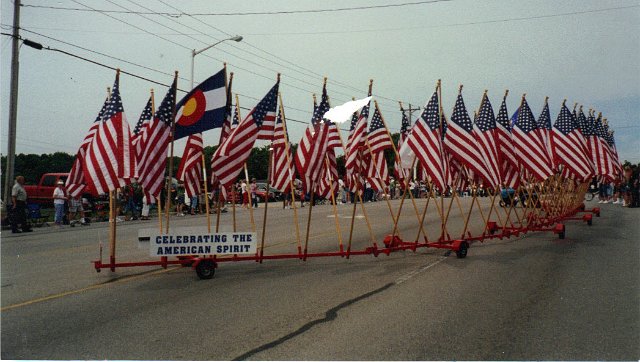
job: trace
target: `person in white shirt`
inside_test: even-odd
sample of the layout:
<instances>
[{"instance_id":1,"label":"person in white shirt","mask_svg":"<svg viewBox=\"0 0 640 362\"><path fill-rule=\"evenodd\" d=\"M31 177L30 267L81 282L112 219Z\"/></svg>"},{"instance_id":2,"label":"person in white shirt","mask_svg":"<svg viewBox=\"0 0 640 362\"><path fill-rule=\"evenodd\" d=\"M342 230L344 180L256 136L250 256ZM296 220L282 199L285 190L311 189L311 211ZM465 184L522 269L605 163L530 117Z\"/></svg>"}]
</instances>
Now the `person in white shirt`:
<instances>
[{"instance_id":1,"label":"person in white shirt","mask_svg":"<svg viewBox=\"0 0 640 362\"><path fill-rule=\"evenodd\" d=\"M64 187L64 181L60 180L57 182L57 186L53 193L54 204L55 210L55 225L62 225L65 211L65 204L67 200L66 193Z\"/></svg>"}]
</instances>

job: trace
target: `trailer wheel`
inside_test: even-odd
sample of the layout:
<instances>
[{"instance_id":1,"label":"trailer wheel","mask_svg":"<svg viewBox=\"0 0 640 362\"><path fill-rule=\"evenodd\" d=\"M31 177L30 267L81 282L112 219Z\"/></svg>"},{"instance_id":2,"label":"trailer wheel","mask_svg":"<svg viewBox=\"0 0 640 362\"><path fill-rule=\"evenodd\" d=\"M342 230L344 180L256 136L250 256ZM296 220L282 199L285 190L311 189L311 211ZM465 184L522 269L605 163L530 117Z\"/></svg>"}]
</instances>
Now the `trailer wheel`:
<instances>
[{"instance_id":1,"label":"trailer wheel","mask_svg":"<svg viewBox=\"0 0 640 362\"><path fill-rule=\"evenodd\" d=\"M469 244L465 241L463 241L460 245L459 250L456 251L456 254L457 258L465 258L467 255Z\"/></svg>"},{"instance_id":2,"label":"trailer wheel","mask_svg":"<svg viewBox=\"0 0 640 362\"><path fill-rule=\"evenodd\" d=\"M209 260L202 260L196 267L196 272L199 278L202 279L211 279L214 277L215 271L215 264L213 261Z\"/></svg>"}]
</instances>

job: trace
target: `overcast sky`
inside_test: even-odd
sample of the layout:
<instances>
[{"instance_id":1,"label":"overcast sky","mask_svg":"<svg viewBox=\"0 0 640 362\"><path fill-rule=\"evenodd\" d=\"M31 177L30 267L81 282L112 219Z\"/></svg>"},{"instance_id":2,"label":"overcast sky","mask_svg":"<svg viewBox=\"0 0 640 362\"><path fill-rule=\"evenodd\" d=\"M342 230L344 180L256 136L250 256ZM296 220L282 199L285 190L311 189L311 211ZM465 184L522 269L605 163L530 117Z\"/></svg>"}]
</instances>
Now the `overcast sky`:
<instances>
[{"instance_id":1,"label":"overcast sky","mask_svg":"<svg viewBox=\"0 0 640 362\"><path fill-rule=\"evenodd\" d=\"M463 93L468 110L477 109L485 88L496 112L506 88L510 90L508 101L510 114L516 109L524 92L537 118L547 95L554 122L564 98L572 108L574 101L602 112L616 132L616 140L621 158L640 163L640 1L452 0L422 4L349 11L262 15L174 16L72 11L27 6L21 7L21 24L23 37L170 85L174 69L180 72L179 88L189 89L191 49L199 49L231 35L243 35L242 43L225 42L195 57L195 83L220 70L224 60L234 75L233 91L239 93L242 107L252 108L274 83L277 71L282 73L281 87L291 140L297 144L312 114L312 93L321 93L323 75L329 77L328 92L333 105L366 96L369 78L374 78L373 93L392 132L400 130L399 101L422 107L433 91L437 79L442 79L444 111L450 116L459 84L464 84ZM16 153L75 152L106 97L106 87L113 84L115 72L60 53L21 46L17 141ZM143 12L196 13L265 12L371 6L404 3L398 0L252 1L91 0L61 1L23 0L23 5ZM168 88L125 75L120 80L124 109L130 124L133 128L149 96L149 89L154 88L158 105ZM1 36L1 153L7 153L11 37ZM1 0L2 32L11 32L13 1ZM217 145L219 130L205 132L205 145ZM181 155L185 142L177 142L176 155Z\"/></svg>"}]
</instances>

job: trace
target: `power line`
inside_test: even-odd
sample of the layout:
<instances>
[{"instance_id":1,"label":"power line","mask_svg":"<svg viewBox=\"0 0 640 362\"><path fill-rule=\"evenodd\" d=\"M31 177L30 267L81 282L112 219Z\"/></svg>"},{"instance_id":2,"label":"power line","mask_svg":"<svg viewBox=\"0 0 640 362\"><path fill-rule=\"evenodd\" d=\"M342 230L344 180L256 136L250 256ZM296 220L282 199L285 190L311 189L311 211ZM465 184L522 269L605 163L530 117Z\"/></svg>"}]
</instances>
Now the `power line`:
<instances>
[{"instance_id":1,"label":"power line","mask_svg":"<svg viewBox=\"0 0 640 362\"><path fill-rule=\"evenodd\" d=\"M138 26L129 23L114 16L99 11L97 12L123 23L128 24L148 34L171 43L185 49L192 50L185 46L176 42L150 32ZM275 73L279 73L279 71L274 69L269 68L256 62L222 50L224 52L233 56L262 68L269 70ZM135 14L158 25L173 31L179 31L176 29L149 18L143 14ZM241 67L231 63L227 63L239 69L263 78L272 79L271 77L265 76ZM282 83L299 90L312 94L315 91L296 86L284 80ZM289 75L286 77L308 85L315 86L315 84ZM121 5L117 4L110 0L106 1L127 11L133 11ZM333 90L332 92L343 95L350 99L351 94L348 94ZM172 19L172 21L196 31L200 30L188 26ZM73 2L91 9L93 8L76 0L72 0ZM203 53L203 56L222 62L224 61L221 60ZM206 44L206 42L190 37L193 40ZM132 1L128 1L143 8L148 9ZM397 112L396 110L392 111L384 109L387 112ZM272 61L263 57L261 58L272 62ZM223 32L220 29L214 28L218 31ZM187 34L179 32L182 36ZM248 52L255 56L257 54ZM211 37L207 34L203 33L202 34ZM383 96L379 96L377 97L384 98ZM214 38L212 39L219 40Z\"/></svg>"},{"instance_id":2,"label":"power line","mask_svg":"<svg viewBox=\"0 0 640 362\"><path fill-rule=\"evenodd\" d=\"M182 15L197 16L238 16L261 15L282 15L312 13L325 13L377 9L412 6L454 1L452 0L427 0L425 1L406 2L402 3L363 6L336 8L300 10L285 10L265 12L243 12L211 13L195 13L185 14L165 12L161 13L153 12L146 12L127 10L110 10L96 9L90 10L82 8L37 5L23 4L24 7L39 8L54 10L77 11L84 12L93 11L110 13L127 14L162 15L177 17Z\"/></svg>"}]
</instances>

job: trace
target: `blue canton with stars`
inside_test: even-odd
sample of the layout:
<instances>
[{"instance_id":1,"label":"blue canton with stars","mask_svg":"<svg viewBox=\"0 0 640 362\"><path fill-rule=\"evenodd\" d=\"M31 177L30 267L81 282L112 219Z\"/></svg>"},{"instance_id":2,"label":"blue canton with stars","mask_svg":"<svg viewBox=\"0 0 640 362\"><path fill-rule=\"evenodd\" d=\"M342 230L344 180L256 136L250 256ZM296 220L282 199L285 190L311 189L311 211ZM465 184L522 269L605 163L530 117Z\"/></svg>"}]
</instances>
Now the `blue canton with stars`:
<instances>
[{"instance_id":1,"label":"blue canton with stars","mask_svg":"<svg viewBox=\"0 0 640 362\"><path fill-rule=\"evenodd\" d=\"M572 116L568 108L564 105L563 105L554 125L554 127L565 135L569 135L568 134L575 130L575 127Z\"/></svg>"},{"instance_id":2,"label":"blue canton with stars","mask_svg":"<svg viewBox=\"0 0 640 362\"><path fill-rule=\"evenodd\" d=\"M401 133L406 135L409 131L411 126L410 121L404 109L401 109L402 114L401 129L400 131Z\"/></svg>"},{"instance_id":3,"label":"blue canton with stars","mask_svg":"<svg viewBox=\"0 0 640 362\"><path fill-rule=\"evenodd\" d=\"M358 113L354 113L352 116L350 128L350 131L352 131L354 130L358 120Z\"/></svg>"},{"instance_id":4,"label":"blue canton with stars","mask_svg":"<svg viewBox=\"0 0 640 362\"><path fill-rule=\"evenodd\" d=\"M121 97L119 91L119 79L117 78L114 84L110 98L105 111L103 115L103 120L111 119L115 114L124 112L122 104Z\"/></svg>"},{"instance_id":5,"label":"blue canton with stars","mask_svg":"<svg viewBox=\"0 0 640 362\"><path fill-rule=\"evenodd\" d=\"M433 93L433 94L426 107L422 113L421 117L427 125L432 131L440 128L441 123L438 118L439 108L439 104L438 100L437 91Z\"/></svg>"},{"instance_id":6,"label":"blue canton with stars","mask_svg":"<svg viewBox=\"0 0 640 362\"><path fill-rule=\"evenodd\" d=\"M537 123L539 129L542 129L551 130L551 121L550 116L549 107L547 102L546 101L542 111Z\"/></svg>"},{"instance_id":7,"label":"blue canton with stars","mask_svg":"<svg viewBox=\"0 0 640 362\"><path fill-rule=\"evenodd\" d=\"M175 78L172 85L169 89L155 115L155 117L165 124L170 125L173 118L173 108L175 104L175 99L174 97L176 89L176 81Z\"/></svg>"},{"instance_id":8,"label":"blue canton with stars","mask_svg":"<svg viewBox=\"0 0 640 362\"><path fill-rule=\"evenodd\" d=\"M492 130L496 128L496 122L493 110L490 102L487 96L485 94L478 117L476 120L476 124L480 130L480 131L484 132Z\"/></svg>"},{"instance_id":9,"label":"blue canton with stars","mask_svg":"<svg viewBox=\"0 0 640 362\"><path fill-rule=\"evenodd\" d=\"M369 126L369 132L372 133L377 130L385 127L382 121L381 115L378 110L376 107Z\"/></svg>"},{"instance_id":10,"label":"blue canton with stars","mask_svg":"<svg viewBox=\"0 0 640 362\"><path fill-rule=\"evenodd\" d=\"M534 117L527 103L526 99L523 99L522 104L517 114L516 125L526 134L538 128Z\"/></svg>"},{"instance_id":11,"label":"blue canton with stars","mask_svg":"<svg viewBox=\"0 0 640 362\"><path fill-rule=\"evenodd\" d=\"M263 99L257 104L253 111L253 118L255 123L259 126L261 126L267 113L270 112L274 112L275 114L277 103L277 96L279 85L279 83L276 83Z\"/></svg>"},{"instance_id":12,"label":"blue canton with stars","mask_svg":"<svg viewBox=\"0 0 640 362\"><path fill-rule=\"evenodd\" d=\"M463 98L461 92L457 98L456 102L451 119L451 121L459 126L467 132L471 132L473 128L473 124L469 116L464 103Z\"/></svg>"},{"instance_id":13,"label":"blue canton with stars","mask_svg":"<svg viewBox=\"0 0 640 362\"><path fill-rule=\"evenodd\" d=\"M506 104L506 97L504 97L496 120L497 124L498 123L508 130L510 131L511 130L511 126L509 120L508 112Z\"/></svg>"},{"instance_id":14,"label":"blue canton with stars","mask_svg":"<svg viewBox=\"0 0 640 362\"><path fill-rule=\"evenodd\" d=\"M314 107L314 111L311 122L313 124L319 124L321 120L322 120L325 113L330 109L326 87L323 87L323 91L321 100L320 104L316 107Z\"/></svg>"},{"instance_id":15,"label":"blue canton with stars","mask_svg":"<svg viewBox=\"0 0 640 362\"><path fill-rule=\"evenodd\" d=\"M151 111L152 105L152 99L150 98L147 103L133 131L136 136L141 131L142 125L143 125L145 121L150 120L152 117Z\"/></svg>"}]
</instances>

